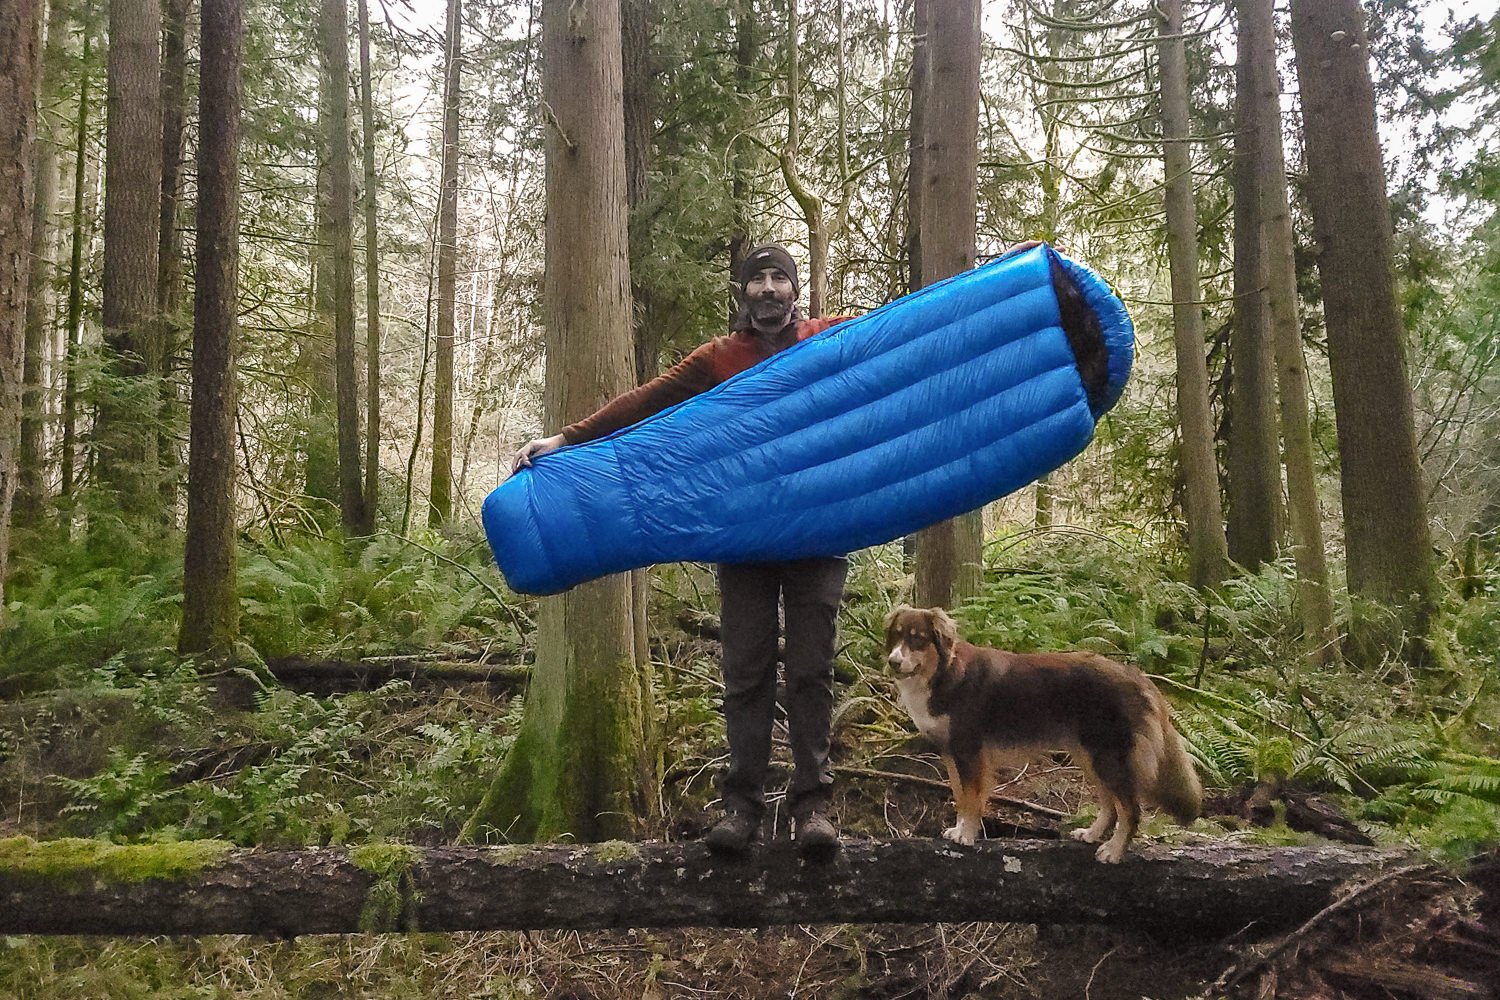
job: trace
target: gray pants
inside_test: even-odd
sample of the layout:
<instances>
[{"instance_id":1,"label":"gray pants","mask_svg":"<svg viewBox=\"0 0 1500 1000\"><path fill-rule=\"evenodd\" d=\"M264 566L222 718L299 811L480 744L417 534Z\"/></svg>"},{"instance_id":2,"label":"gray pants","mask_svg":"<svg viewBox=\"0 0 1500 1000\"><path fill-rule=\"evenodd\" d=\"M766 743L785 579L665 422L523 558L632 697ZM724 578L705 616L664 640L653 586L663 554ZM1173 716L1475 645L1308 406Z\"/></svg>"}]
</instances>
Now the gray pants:
<instances>
[{"instance_id":1,"label":"gray pants","mask_svg":"<svg viewBox=\"0 0 1500 1000\"><path fill-rule=\"evenodd\" d=\"M784 602L786 706L795 771L786 799L793 818L826 809L832 777L828 770L837 617L847 571L845 557L820 557L773 563L723 564L717 567L721 599L722 670L725 687L724 708L731 763L718 782L725 810L760 817L765 809L764 787L770 758L778 646L778 605Z\"/></svg>"}]
</instances>

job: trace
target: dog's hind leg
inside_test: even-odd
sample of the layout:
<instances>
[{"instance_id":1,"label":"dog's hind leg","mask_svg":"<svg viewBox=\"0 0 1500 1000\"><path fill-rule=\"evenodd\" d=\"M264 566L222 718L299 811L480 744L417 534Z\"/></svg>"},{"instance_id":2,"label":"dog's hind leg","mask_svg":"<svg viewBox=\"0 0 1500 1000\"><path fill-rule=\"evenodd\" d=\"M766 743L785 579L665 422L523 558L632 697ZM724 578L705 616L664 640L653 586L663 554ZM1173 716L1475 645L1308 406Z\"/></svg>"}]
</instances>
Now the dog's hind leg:
<instances>
[{"instance_id":1,"label":"dog's hind leg","mask_svg":"<svg viewBox=\"0 0 1500 1000\"><path fill-rule=\"evenodd\" d=\"M1121 861L1139 825L1141 813L1139 793L1127 759L1102 755L1093 759L1093 767L1099 779L1101 799L1109 801L1114 820L1114 831L1110 839L1098 847L1095 858L1104 863L1117 863Z\"/></svg>"}]
</instances>

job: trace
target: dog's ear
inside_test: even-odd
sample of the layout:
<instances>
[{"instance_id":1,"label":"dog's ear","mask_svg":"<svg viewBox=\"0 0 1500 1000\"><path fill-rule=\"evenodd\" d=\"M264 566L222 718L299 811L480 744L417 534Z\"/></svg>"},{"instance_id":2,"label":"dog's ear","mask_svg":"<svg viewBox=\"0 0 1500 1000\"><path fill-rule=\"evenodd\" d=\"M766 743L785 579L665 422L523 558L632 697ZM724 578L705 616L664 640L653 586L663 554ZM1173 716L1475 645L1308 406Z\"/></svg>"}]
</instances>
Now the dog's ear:
<instances>
[{"instance_id":1,"label":"dog's ear","mask_svg":"<svg viewBox=\"0 0 1500 1000\"><path fill-rule=\"evenodd\" d=\"M884 618L883 625L883 629L888 635L897 618L903 613L914 610L911 606L903 603L891 609Z\"/></svg>"},{"instance_id":2,"label":"dog's ear","mask_svg":"<svg viewBox=\"0 0 1500 1000\"><path fill-rule=\"evenodd\" d=\"M955 622L945 610L940 607L927 610L931 618L931 626L934 642L945 658L951 655L954 648L959 640L958 628Z\"/></svg>"}]
</instances>

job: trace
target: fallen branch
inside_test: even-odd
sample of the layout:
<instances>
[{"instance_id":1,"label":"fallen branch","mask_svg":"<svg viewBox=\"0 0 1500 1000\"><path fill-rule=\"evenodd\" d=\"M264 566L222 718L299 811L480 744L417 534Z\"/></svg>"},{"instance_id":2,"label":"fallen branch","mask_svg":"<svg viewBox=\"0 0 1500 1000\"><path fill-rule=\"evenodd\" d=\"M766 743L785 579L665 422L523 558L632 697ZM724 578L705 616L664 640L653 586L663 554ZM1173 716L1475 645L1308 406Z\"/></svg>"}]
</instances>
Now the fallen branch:
<instances>
[{"instance_id":1,"label":"fallen branch","mask_svg":"<svg viewBox=\"0 0 1500 1000\"><path fill-rule=\"evenodd\" d=\"M846 841L839 860L825 865L802 863L791 844L777 841L740 863L717 860L699 842L481 848L378 845L369 848L256 851L193 843L120 847L89 841L42 842L0 839L0 934L194 935L244 933L282 937L367 930L467 931L471 930L703 926L740 927L784 924L981 921L1114 924L1198 937L1253 927L1260 934L1286 928L1325 908L1347 881L1394 869L1409 857L1397 851L1335 847L1268 848L1231 846L1137 847L1120 865L1100 865L1086 844L992 840L970 849L935 840Z\"/></svg>"}]
</instances>

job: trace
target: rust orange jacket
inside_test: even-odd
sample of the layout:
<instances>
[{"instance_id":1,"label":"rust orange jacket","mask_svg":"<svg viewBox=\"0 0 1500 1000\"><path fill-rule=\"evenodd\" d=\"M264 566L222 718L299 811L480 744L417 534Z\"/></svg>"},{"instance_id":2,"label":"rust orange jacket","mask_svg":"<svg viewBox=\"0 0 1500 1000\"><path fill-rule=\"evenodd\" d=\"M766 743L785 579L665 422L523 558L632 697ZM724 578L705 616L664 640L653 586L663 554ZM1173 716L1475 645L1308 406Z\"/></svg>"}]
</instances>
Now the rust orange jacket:
<instances>
[{"instance_id":1,"label":"rust orange jacket","mask_svg":"<svg viewBox=\"0 0 1500 1000\"><path fill-rule=\"evenodd\" d=\"M737 331L714 339L700 346L663 374L615 398L592 414L564 428L561 432L568 444L579 444L605 436L703 392L752 367L783 349L817 334L851 317L839 317L795 320L774 337L765 337L749 331Z\"/></svg>"}]
</instances>

